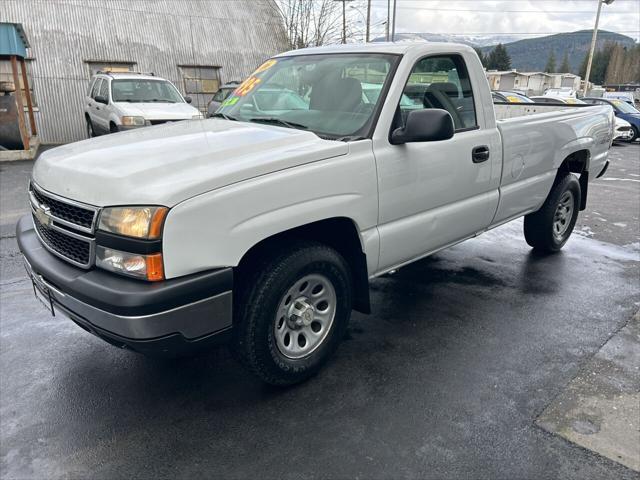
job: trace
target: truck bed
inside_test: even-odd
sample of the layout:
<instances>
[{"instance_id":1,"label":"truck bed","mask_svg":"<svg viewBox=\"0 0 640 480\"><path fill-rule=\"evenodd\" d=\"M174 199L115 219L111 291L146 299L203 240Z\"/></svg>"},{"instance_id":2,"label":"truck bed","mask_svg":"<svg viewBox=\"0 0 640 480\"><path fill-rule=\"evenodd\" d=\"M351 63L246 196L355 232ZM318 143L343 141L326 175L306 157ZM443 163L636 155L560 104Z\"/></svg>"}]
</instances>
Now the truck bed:
<instances>
[{"instance_id":1,"label":"truck bed","mask_svg":"<svg viewBox=\"0 0 640 480\"><path fill-rule=\"evenodd\" d=\"M498 121L519 117L555 112L566 112L577 109L590 109L594 107L594 105L571 104L565 104L521 103L496 103L494 106L495 116ZM589 110L589 112L593 112L593 110Z\"/></svg>"},{"instance_id":2,"label":"truck bed","mask_svg":"<svg viewBox=\"0 0 640 480\"><path fill-rule=\"evenodd\" d=\"M609 106L591 106L516 104L496 104L495 108L498 128L502 136L502 144L503 166L501 184L501 203L494 223L499 223L513 217L524 208L531 198L539 197L535 210L542 204L556 175L556 171L564 159L577 150L586 153L591 180L598 175L604 167L612 136L611 126L613 111Z\"/></svg>"}]
</instances>

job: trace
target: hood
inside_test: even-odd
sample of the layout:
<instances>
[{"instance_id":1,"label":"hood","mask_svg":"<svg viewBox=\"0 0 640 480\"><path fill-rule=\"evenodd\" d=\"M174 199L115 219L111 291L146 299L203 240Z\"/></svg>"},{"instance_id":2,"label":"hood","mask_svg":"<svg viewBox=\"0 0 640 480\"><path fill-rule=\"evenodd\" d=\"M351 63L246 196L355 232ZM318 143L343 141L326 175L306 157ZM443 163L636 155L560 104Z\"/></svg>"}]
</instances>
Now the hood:
<instances>
[{"instance_id":1,"label":"hood","mask_svg":"<svg viewBox=\"0 0 640 480\"><path fill-rule=\"evenodd\" d=\"M131 116L141 116L148 120L168 120L191 119L193 116L201 114L196 108L184 102L174 103L163 103L159 102L149 103L138 103L118 102L114 104L123 114Z\"/></svg>"},{"instance_id":2,"label":"hood","mask_svg":"<svg viewBox=\"0 0 640 480\"><path fill-rule=\"evenodd\" d=\"M273 126L216 119L208 119L168 124L104 136L74 143L46 151L36 161L33 171L33 178L42 188L67 198L97 206L157 204L171 207L180 202L199 194L251 178L308 163L346 154L349 150L346 143L322 139L310 132Z\"/></svg>"},{"instance_id":3,"label":"hood","mask_svg":"<svg viewBox=\"0 0 640 480\"><path fill-rule=\"evenodd\" d=\"M623 119L618 117L615 117L615 120L616 128L625 127L629 127L631 126L630 123Z\"/></svg>"}]
</instances>

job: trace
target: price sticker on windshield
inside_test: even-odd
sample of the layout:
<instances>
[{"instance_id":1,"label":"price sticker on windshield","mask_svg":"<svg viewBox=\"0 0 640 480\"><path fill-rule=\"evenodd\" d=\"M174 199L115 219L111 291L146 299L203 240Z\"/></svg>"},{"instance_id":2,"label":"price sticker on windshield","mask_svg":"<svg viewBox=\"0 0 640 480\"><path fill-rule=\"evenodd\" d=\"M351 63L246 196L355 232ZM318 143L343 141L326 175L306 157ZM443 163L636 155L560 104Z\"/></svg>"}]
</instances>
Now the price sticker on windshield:
<instances>
[{"instance_id":1,"label":"price sticker on windshield","mask_svg":"<svg viewBox=\"0 0 640 480\"><path fill-rule=\"evenodd\" d=\"M255 76L251 76L246 80L234 91L233 96L244 96L252 90L255 86L261 82L261 80Z\"/></svg>"},{"instance_id":2,"label":"price sticker on windshield","mask_svg":"<svg viewBox=\"0 0 640 480\"><path fill-rule=\"evenodd\" d=\"M254 71L253 75L255 75L263 72L269 69L274 66L277 62L277 60L273 59L271 59L265 62Z\"/></svg>"},{"instance_id":3,"label":"price sticker on windshield","mask_svg":"<svg viewBox=\"0 0 640 480\"><path fill-rule=\"evenodd\" d=\"M240 98L236 96L232 96L225 100L222 104L223 107L235 105L238 101L239 99Z\"/></svg>"}]
</instances>

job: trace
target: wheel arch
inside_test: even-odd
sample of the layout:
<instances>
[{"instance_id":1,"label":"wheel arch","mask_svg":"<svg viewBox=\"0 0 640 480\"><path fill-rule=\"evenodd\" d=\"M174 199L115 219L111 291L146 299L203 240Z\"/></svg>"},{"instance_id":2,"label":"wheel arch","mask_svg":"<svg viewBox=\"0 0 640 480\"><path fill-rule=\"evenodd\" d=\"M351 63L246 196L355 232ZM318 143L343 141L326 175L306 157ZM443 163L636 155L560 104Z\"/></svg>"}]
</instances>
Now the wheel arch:
<instances>
[{"instance_id":1,"label":"wheel arch","mask_svg":"<svg viewBox=\"0 0 640 480\"><path fill-rule=\"evenodd\" d=\"M564 176L568 173L574 173L578 175L581 190L580 201L580 209L581 211L586 209L589 176L590 152L588 149L581 149L575 151L564 158L559 167L556 176L554 184L560 180Z\"/></svg>"},{"instance_id":2,"label":"wheel arch","mask_svg":"<svg viewBox=\"0 0 640 480\"><path fill-rule=\"evenodd\" d=\"M298 226L275 234L263 239L247 250L235 268L240 279L246 270L257 264L264 255L281 248L288 243L304 240L316 241L327 245L339 252L347 262L350 268L354 293L354 309L363 313L371 313L370 302L367 262L357 224L349 217L333 217Z\"/></svg>"}]
</instances>

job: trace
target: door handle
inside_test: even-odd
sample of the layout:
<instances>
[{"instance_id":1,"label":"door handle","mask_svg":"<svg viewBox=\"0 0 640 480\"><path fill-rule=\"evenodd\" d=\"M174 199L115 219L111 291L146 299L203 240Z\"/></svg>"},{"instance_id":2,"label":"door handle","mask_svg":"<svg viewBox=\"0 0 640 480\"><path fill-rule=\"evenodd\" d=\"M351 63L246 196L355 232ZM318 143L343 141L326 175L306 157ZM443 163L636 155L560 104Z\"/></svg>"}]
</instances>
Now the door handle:
<instances>
[{"instance_id":1,"label":"door handle","mask_svg":"<svg viewBox=\"0 0 640 480\"><path fill-rule=\"evenodd\" d=\"M478 146L472 149L472 159L473 163L481 163L489 160L490 156L490 150L488 146Z\"/></svg>"}]
</instances>

